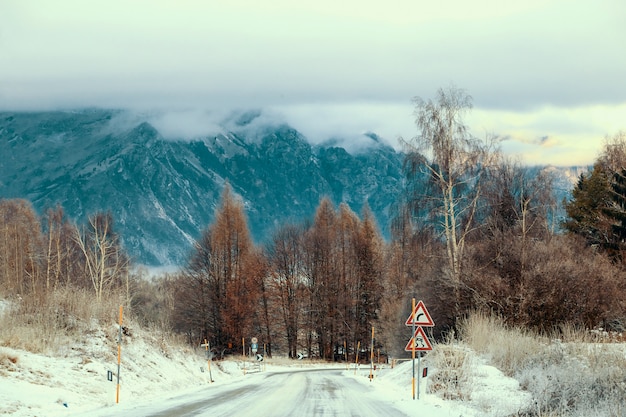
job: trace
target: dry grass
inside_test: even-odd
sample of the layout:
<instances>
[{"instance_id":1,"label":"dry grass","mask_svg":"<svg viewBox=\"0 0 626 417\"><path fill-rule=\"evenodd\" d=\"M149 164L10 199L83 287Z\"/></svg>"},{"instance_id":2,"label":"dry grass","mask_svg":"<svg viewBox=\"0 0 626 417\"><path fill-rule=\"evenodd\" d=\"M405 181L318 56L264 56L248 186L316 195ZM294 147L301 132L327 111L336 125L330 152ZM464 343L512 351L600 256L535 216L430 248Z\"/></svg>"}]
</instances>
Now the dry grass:
<instances>
[{"instance_id":1,"label":"dry grass","mask_svg":"<svg viewBox=\"0 0 626 417\"><path fill-rule=\"evenodd\" d=\"M108 323L115 322L119 308L119 304L115 296L97 303L93 294L85 290L69 289L58 289L44 296L13 300L9 309L0 318L0 345L22 349L35 353L51 353L66 345L69 340L81 340L89 329L96 323Z\"/></svg>"},{"instance_id":2,"label":"dry grass","mask_svg":"<svg viewBox=\"0 0 626 417\"><path fill-rule=\"evenodd\" d=\"M462 322L460 326L461 331L460 338L471 348L478 353L487 356L492 364L508 376L513 376L516 370L524 367L531 357L541 354L549 340L539 336L528 330L518 327L507 327L502 320L496 316L480 312L476 312Z\"/></svg>"},{"instance_id":3,"label":"dry grass","mask_svg":"<svg viewBox=\"0 0 626 417\"><path fill-rule=\"evenodd\" d=\"M461 339L472 349L490 359L491 364L520 382L521 387L533 394L533 405L522 415L530 417L549 416L553 417L600 416L614 417L626 415L626 349L622 343L608 343L595 332L567 325L556 328L550 336L542 336L518 327L508 327L499 318L483 313L475 313L462 323Z\"/></svg>"}]
</instances>

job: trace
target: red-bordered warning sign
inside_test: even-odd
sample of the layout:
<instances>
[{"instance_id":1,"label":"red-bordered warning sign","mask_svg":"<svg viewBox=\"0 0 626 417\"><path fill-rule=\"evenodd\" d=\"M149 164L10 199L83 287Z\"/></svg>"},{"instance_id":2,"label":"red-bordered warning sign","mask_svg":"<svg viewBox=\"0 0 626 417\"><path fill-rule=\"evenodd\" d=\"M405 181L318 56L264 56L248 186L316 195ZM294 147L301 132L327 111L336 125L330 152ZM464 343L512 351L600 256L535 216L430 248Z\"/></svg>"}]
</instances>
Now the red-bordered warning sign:
<instances>
[{"instance_id":1,"label":"red-bordered warning sign","mask_svg":"<svg viewBox=\"0 0 626 417\"><path fill-rule=\"evenodd\" d=\"M415 332L412 338L410 339L405 348L405 351L411 352L412 351L432 351L432 346L424 331L423 327L418 327Z\"/></svg>"},{"instance_id":2,"label":"red-bordered warning sign","mask_svg":"<svg viewBox=\"0 0 626 417\"><path fill-rule=\"evenodd\" d=\"M435 325L422 300L420 300L415 307L415 308L408 318L405 323L408 326L414 326L432 327Z\"/></svg>"}]
</instances>

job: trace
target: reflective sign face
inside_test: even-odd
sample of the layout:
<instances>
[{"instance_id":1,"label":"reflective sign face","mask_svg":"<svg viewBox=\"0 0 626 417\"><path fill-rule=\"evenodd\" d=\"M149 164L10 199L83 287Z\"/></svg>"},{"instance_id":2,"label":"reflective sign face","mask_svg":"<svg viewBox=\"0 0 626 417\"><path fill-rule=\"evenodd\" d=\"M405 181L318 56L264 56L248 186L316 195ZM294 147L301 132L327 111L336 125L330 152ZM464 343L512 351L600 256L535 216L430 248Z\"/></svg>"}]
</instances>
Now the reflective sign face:
<instances>
[{"instance_id":1,"label":"reflective sign face","mask_svg":"<svg viewBox=\"0 0 626 417\"><path fill-rule=\"evenodd\" d=\"M432 350L432 346L424 331L423 327L418 327L415 332L412 338L410 339L405 348L405 351L428 351Z\"/></svg>"},{"instance_id":2,"label":"reflective sign face","mask_svg":"<svg viewBox=\"0 0 626 417\"><path fill-rule=\"evenodd\" d=\"M423 302L420 300L415 307L415 308L408 318L405 323L408 326L416 326L433 327L434 323Z\"/></svg>"}]
</instances>

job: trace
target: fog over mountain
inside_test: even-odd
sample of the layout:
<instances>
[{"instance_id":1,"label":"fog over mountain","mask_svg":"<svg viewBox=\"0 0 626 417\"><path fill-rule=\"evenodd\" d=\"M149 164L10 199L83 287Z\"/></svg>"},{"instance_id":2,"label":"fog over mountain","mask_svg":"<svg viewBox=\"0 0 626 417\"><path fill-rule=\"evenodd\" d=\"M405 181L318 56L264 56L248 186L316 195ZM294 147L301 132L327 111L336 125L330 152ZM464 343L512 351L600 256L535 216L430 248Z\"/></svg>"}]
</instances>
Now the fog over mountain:
<instances>
[{"instance_id":1,"label":"fog over mountain","mask_svg":"<svg viewBox=\"0 0 626 417\"><path fill-rule=\"evenodd\" d=\"M259 244L269 238L276 227L289 221L300 222L312 216L321 198L328 195L335 204L346 202L357 214L368 204L386 235L390 209L402 188L402 155L371 132L357 138L331 138L325 143L311 145L303 135L288 125L258 111L223 114L218 117L190 112L169 113L165 112L142 113L113 110L90 109L78 111L0 113L0 198L27 198L40 214L59 203L70 218L80 223L95 212L110 210L127 249L135 261L149 265L183 264L201 230L211 222L224 185L227 181L243 200L252 236Z\"/></svg>"}]
</instances>

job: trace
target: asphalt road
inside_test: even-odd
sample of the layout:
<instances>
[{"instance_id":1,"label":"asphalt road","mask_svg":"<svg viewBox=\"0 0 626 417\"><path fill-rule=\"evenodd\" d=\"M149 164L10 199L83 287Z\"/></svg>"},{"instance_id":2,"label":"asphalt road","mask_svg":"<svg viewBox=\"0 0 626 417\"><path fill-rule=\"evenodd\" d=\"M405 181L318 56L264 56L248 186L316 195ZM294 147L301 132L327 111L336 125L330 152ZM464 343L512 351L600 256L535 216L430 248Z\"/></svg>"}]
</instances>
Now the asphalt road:
<instances>
[{"instance_id":1,"label":"asphalt road","mask_svg":"<svg viewBox=\"0 0 626 417\"><path fill-rule=\"evenodd\" d=\"M369 386L344 375L345 369L299 370L285 372L263 372L247 375L243 381L222 386L209 386L201 395L195 394L187 400L182 396L159 404L160 410L151 409L135 410L144 416L159 417L210 416L240 416L269 417L292 416L306 416L327 417L331 416L380 417L407 416L384 399L381 394Z\"/></svg>"}]
</instances>

